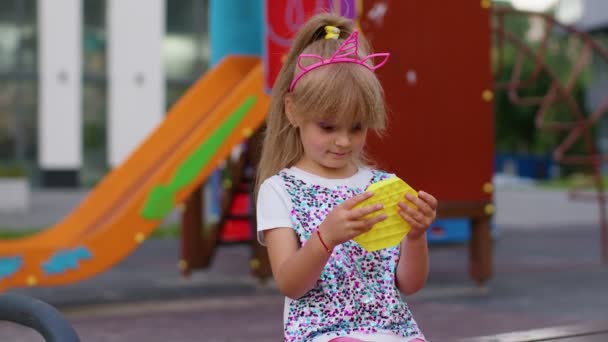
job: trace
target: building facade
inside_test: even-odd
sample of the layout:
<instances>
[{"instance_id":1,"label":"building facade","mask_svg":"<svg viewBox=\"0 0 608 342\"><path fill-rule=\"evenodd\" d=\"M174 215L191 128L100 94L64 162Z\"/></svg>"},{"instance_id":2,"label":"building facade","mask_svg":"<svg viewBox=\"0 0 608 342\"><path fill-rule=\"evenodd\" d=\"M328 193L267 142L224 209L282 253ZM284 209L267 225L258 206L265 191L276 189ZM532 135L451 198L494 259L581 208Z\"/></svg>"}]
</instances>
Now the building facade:
<instances>
[{"instance_id":1,"label":"building facade","mask_svg":"<svg viewBox=\"0 0 608 342\"><path fill-rule=\"evenodd\" d=\"M119 164L162 119L167 109L209 67L208 0L6 0L0 2L0 165L17 165L26 169L32 185L38 187L65 187L92 186L110 169Z\"/></svg>"}]
</instances>

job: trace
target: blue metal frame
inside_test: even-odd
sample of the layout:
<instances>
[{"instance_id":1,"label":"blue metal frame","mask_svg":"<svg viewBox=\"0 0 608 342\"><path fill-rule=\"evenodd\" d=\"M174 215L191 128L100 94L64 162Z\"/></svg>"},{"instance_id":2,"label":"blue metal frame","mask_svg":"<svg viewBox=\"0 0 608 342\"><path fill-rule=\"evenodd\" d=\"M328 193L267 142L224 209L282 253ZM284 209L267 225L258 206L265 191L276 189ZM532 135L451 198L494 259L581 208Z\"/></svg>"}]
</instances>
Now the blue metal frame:
<instances>
[{"instance_id":1,"label":"blue metal frame","mask_svg":"<svg viewBox=\"0 0 608 342\"><path fill-rule=\"evenodd\" d=\"M70 324L57 309L50 305L34 298L23 295L12 293L0 295L0 320L4 321L8 321L31 328L40 333L47 342L80 342L78 335Z\"/></svg>"}]
</instances>

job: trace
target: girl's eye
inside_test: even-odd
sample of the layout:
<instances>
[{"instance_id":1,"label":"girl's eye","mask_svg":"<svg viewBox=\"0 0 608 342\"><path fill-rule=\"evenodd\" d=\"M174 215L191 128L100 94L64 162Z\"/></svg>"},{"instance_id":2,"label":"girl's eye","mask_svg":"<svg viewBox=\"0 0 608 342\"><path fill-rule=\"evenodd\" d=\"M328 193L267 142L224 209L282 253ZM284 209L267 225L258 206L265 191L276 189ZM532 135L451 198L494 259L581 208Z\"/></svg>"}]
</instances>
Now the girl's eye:
<instances>
[{"instance_id":1,"label":"girl's eye","mask_svg":"<svg viewBox=\"0 0 608 342\"><path fill-rule=\"evenodd\" d=\"M352 131L355 132L359 132L363 129L363 125L359 123L360 124L357 124L352 127Z\"/></svg>"},{"instance_id":2,"label":"girl's eye","mask_svg":"<svg viewBox=\"0 0 608 342\"><path fill-rule=\"evenodd\" d=\"M321 122L321 123L318 124L321 129L325 131L333 131L335 127L333 125Z\"/></svg>"}]
</instances>

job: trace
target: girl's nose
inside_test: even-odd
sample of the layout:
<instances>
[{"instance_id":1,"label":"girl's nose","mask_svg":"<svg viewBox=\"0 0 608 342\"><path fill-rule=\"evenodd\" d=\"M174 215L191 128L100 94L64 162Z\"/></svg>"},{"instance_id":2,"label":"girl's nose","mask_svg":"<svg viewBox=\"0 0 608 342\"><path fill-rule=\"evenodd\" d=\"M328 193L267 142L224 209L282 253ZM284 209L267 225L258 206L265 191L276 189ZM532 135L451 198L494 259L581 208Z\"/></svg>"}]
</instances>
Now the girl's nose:
<instances>
[{"instance_id":1,"label":"girl's nose","mask_svg":"<svg viewBox=\"0 0 608 342\"><path fill-rule=\"evenodd\" d=\"M336 136L335 144L340 147L348 147L350 144L350 137L348 133L339 133L337 137Z\"/></svg>"}]
</instances>

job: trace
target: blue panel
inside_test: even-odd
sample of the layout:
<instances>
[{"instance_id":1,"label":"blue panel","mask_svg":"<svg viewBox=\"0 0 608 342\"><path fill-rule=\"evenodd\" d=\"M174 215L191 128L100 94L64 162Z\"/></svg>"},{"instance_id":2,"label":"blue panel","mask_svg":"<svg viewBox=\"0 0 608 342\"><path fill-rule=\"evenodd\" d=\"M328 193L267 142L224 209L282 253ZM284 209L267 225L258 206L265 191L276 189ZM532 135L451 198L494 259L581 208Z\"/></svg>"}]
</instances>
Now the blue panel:
<instances>
[{"instance_id":1,"label":"blue panel","mask_svg":"<svg viewBox=\"0 0 608 342\"><path fill-rule=\"evenodd\" d=\"M77 269L81 260L88 260L92 258L92 254L87 248L83 247L78 247L71 250L67 249L62 251L59 251L52 255L49 260L43 263L42 267L45 273L49 275L63 273L69 270L73 270Z\"/></svg>"},{"instance_id":2,"label":"blue panel","mask_svg":"<svg viewBox=\"0 0 608 342\"><path fill-rule=\"evenodd\" d=\"M427 238L430 243L452 243L465 242L470 239L470 220L466 218L455 218L453 219L439 219L435 220L427 232Z\"/></svg>"},{"instance_id":3,"label":"blue panel","mask_svg":"<svg viewBox=\"0 0 608 342\"><path fill-rule=\"evenodd\" d=\"M228 54L236 54L262 56L263 46L263 5L262 0L210 0L209 7L209 19L210 63L213 66Z\"/></svg>"},{"instance_id":4,"label":"blue panel","mask_svg":"<svg viewBox=\"0 0 608 342\"><path fill-rule=\"evenodd\" d=\"M261 57L263 52L263 0L209 0L209 30L210 52L210 65L213 66L226 56L231 54L242 55L252 55ZM221 185L221 172L217 170L207 179L207 185L210 189L212 200L207 203L207 212L205 217L218 217L220 212L220 196L222 192Z\"/></svg>"},{"instance_id":5,"label":"blue panel","mask_svg":"<svg viewBox=\"0 0 608 342\"><path fill-rule=\"evenodd\" d=\"M467 218L451 218L449 219L438 219L433 222L427 233L427 239L430 244L464 243L469 241L471 237L471 221ZM497 232L494 220L491 223L491 233L493 238L497 238Z\"/></svg>"},{"instance_id":6,"label":"blue panel","mask_svg":"<svg viewBox=\"0 0 608 342\"><path fill-rule=\"evenodd\" d=\"M22 257L18 256L13 257L0 258L0 280L11 276L17 272L23 265Z\"/></svg>"},{"instance_id":7,"label":"blue panel","mask_svg":"<svg viewBox=\"0 0 608 342\"><path fill-rule=\"evenodd\" d=\"M497 153L495 157L495 172L506 172L505 168L509 165L515 168L516 175L521 177L535 179L550 179L552 170L554 163L553 159L550 154L544 155L518 154L510 153Z\"/></svg>"}]
</instances>

